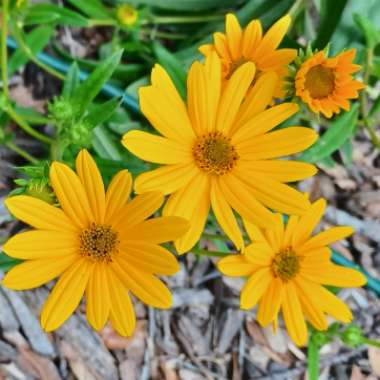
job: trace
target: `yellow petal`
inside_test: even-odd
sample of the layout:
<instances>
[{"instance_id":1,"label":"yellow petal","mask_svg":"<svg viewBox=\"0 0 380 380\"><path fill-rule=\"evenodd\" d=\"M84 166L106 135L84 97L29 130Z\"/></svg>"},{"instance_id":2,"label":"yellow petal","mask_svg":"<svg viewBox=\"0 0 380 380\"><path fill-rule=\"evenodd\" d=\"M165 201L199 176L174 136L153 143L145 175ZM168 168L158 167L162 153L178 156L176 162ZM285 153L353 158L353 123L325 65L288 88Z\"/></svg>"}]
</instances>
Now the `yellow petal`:
<instances>
[{"instance_id":1,"label":"yellow petal","mask_svg":"<svg viewBox=\"0 0 380 380\"><path fill-rule=\"evenodd\" d=\"M214 51L214 46L211 44L204 44L198 47L198 51L205 56L207 56L212 52Z\"/></svg>"},{"instance_id":2,"label":"yellow petal","mask_svg":"<svg viewBox=\"0 0 380 380\"><path fill-rule=\"evenodd\" d=\"M300 107L294 103L282 103L282 104L273 106L264 111L254 115L253 117L248 119L244 124L240 126L238 130L233 134L231 142L233 144L238 144L244 146L257 146L256 137L263 138L268 135L263 135L296 113ZM277 133L285 130L289 130L290 128L285 129L277 132ZM314 131L311 128L310 131Z\"/></svg>"},{"instance_id":3,"label":"yellow petal","mask_svg":"<svg viewBox=\"0 0 380 380\"><path fill-rule=\"evenodd\" d=\"M228 81L225 87L220 100L216 124L218 130L226 134L228 134L231 127L234 122L240 106L255 75L255 65L251 62L247 62L236 70Z\"/></svg>"},{"instance_id":4,"label":"yellow petal","mask_svg":"<svg viewBox=\"0 0 380 380\"><path fill-rule=\"evenodd\" d=\"M298 295L293 283L291 282L283 284L284 288L283 296L282 309L283 315L287 330L292 340L299 346L305 346L307 342L307 329Z\"/></svg>"},{"instance_id":5,"label":"yellow petal","mask_svg":"<svg viewBox=\"0 0 380 380\"><path fill-rule=\"evenodd\" d=\"M269 228L265 230L265 234L267 238L268 243L269 242L273 252L279 252L281 248L283 240L284 234L284 229L283 218L281 214L276 214L274 215L275 219L275 223Z\"/></svg>"},{"instance_id":6,"label":"yellow petal","mask_svg":"<svg viewBox=\"0 0 380 380\"><path fill-rule=\"evenodd\" d=\"M107 271L106 264L100 263L96 263L92 266L86 290L86 314L88 321L93 328L98 331L103 328L108 318L110 310L110 299L111 295L109 289L109 276L107 276Z\"/></svg>"},{"instance_id":7,"label":"yellow petal","mask_svg":"<svg viewBox=\"0 0 380 380\"><path fill-rule=\"evenodd\" d=\"M258 20L252 20L246 27L243 33L242 46L242 55L245 57L251 57L254 51L257 47L262 37L262 31L261 22Z\"/></svg>"},{"instance_id":8,"label":"yellow petal","mask_svg":"<svg viewBox=\"0 0 380 380\"><path fill-rule=\"evenodd\" d=\"M219 56L224 59L230 59L230 53L228 48L226 35L222 33L218 32L217 32L213 34L215 49Z\"/></svg>"},{"instance_id":9,"label":"yellow petal","mask_svg":"<svg viewBox=\"0 0 380 380\"><path fill-rule=\"evenodd\" d=\"M252 242L256 242L267 243L265 235L264 235L262 230L254 224L243 218L243 223L248 235Z\"/></svg>"},{"instance_id":10,"label":"yellow petal","mask_svg":"<svg viewBox=\"0 0 380 380\"><path fill-rule=\"evenodd\" d=\"M274 219L273 214L256 199L252 193L251 188L249 187L237 177L231 174L228 174L218 179L220 188L224 195L227 201L237 213L241 215L241 217L246 219L250 222L255 224L260 227L267 227L274 223Z\"/></svg>"},{"instance_id":11,"label":"yellow petal","mask_svg":"<svg viewBox=\"0 0 380 380\"><path fill-rule=\"evenodd\" d=\"M10 238L3 247L4 252L9 256L20 259L43 259L54 258L60 256L68 256L76 254L79 250L79 235L71 232L45 231L36 230L34 231L29 231L17 234Z\"/></svg>"},{"instance_id":12,"label":"yellow petal","mask_svg":"<svg viewBox=\"0 0 380 380\"><path fill-rule=\"evenodd\" d=\"M253 161L274 158L291 155L302 151L311 146L317 140L318 136L315 131L310 128L302 127L290 127L265 134L240 143L237 147L239 152L244 159ZM241 128L237 133L242 130Z\"/></svg>"},{"instance_id":13,"label":"yellow petal","mask_svg":"<svg viewBox=\"0 0 380 380\"><path fill-rule=\"evenodd\" d=\"M347 237L353 234L355 230L351 227L345 226L340 226L338 227L334 227L322 232L317 234L306 241L303 245L298 248L301 250L306 251L323 246L325 246L342 239Z\"/></svg>"},{"instance_id":14,"label":"yellow petal","mask_svg":"<svg viewBox=\"0 0 380 380\"><path fill-rule=\"evenodd\" d=\"M83 228L87 227L94 219L84 187L77 176L74 171L64 164L56 162L53 162L50 169L50 179L55 193L63 210L76 226Z\"/></svg>"},{"instance_id":15,"label":"yellow petal","mask_svg":"<svg viewBox=\"0 0 380 380\"><path fill-rule=\"evenodd\" d=\"M29 260L15 266L5 275L2 284L7 287L16 290L23 290L35 288L47 283L57 277L69 267L74 264L78 257L72 254L71 255L46 259Z\"/></svg>"},{"instance_id":16,"label":"yellow petal","mask_svg":"<svg viewBox=\"0 0 380 380\"><path fill-rule=\"evenodd\" d=\"M223 230L232 241L238 250L241 250L244 245L243 238L239 227L236 219L230 206L226 201L224 196L220 189L217 181L211 180L211 205L216 218Z\"/></svg>"},{"instance_id":17,"label":"yellow petal","mask_svg":"<svg viewBox=\"0 0 380 380\"><path fill-rule=\"evenodd\" d=\"M71 315L79 304L86 288L90 272L91 263L84 259L79 260L66 271L62 275L54 287L46 301L43 307L41 315L41 324L43 329L47 332L53 331L62 325Z\"/></svg>"},{"instance_id":18,"label":"yellow petal","mask_svg":"<svg viewBox=\"0 0 380 380\"><path fill-rule=\"evenodd\" d=\"M262 70L268 71L273 70L277 70L281 67L287 65L293 61L297 55L297 49L280 49L266 55L261 59L258 60L258 65L261 71Z\"/></svg>"},{"instance_id":19,"label":"yellow petal","mask_svg":"<svg viewBox=\"0 0 380 380\"><path fill-rule=\"evenodd\" d=\"M84 149L77 155L76 162L76 171L84 187L90 207L96 222L101 224L104 222L105 210L105 191L102 178L98 168L94 160L88 152L88 151Z\"/></svg>"},{"instance_id":20,"label":"yellow petal","mask_svg":"<svg viewBox=\"0 0 380 380\"><path fill-rule=\"evenodd\" d=\"M195 138L191 125L184 102L180 97L176 89L167 73L160 65L156 64L152 71L152 86L144 87L139 90L140 107L143 113L158 132L167 137L183 143L185 138L188 142Z\"/></svg>"},{"instance_id":21,"label":"yellow petal","mask_svg":"<svg viewBox=\"0 0 380 380\"><path fill-rule=\"evenodd\" d=\"M269 325L277 316L282 302L283 294L283 290L282 281L278 278L274 278L269 285L267 289L263 295L260 301L257 315L257 319L261 326L265 327Z\"/></svg>"},{"instance_id":22,"label":"yellow petal","mask_svg":"<svg viewBox=\"0 0 380 380\"><path fill-rule=\"evenodd\" d=\"M251 263L241 254L231 255L227 256L218 261L217 266L218 270L225 275L235 277L249 276L255 271L256 267Z\"/></svg>"},{"instance_id":23,"label":"yellow petal","mask_svg":"<svg viewBox=\"0 0 380 380\"><path fill-rule=\"evenodd\" d=\"M51 231L72 231L76 233L77 229L75 226L62 210L34 197L28 196L21 195L9 197L5 201L5 205L14 216L24 222L36 228Z\"/></svg>"},{"instance_id":24,"label":"yellow petal","mask_svg":"<svg viewBox=\"0 0 380 380\"><path fill-rule=\"evenodd\" d=\"M179 254L182 254L190 250L196 243L199 239L204 228L209 211L210 205L210 181L208 175L200 172L187 186L172 194L169 198L163 209L163 215L166 216L172 215L182 217L190 221L190 229L180 238L175 241L175 246Z\"/></svg>"},{"instance_id":25,"label":"yellow petal","mask_svg":"<svg viewBox=\"0 0 380 380\"><path fill-rule=\"evenodd\" d=\"M149 191L159 191L166 195L174 192L184 187L196 177L199 173L199 169L193 164L178 164L174 165L169 165L161 167L157 169L140 174L135 181L135 189L136 193L141 193Z\"/></svg>"},{"instance_id":26,"label":"yellow petal","mask_svg":"<svg viewBox=\"0 0 380 380\"><path fill-rule=\"evenodd\" d=\"M232 132L234 132L252 119L257 115L264 111L269 104L271 103L276 86L278 81L278 75L274 72L268 72L260 76L252 87L248 92L240 108L235 122L232 128Z\"/></svg>"},{"instance_id":27,"label":"yellow petal","mask_svg":"<svg viewBox=\"0 0 380 380\"><path fill-rule=\"evenodd\" d=\"M301 271L302 269L303 268L308 268L319 267L332 264L331 263L330 261L331 257L331 251L332 250L327 247L320 247L313 250L307 251L302 251L298 252L296 249L297 254L302 257L301 264Z\"/></svg>"},{"instance_id":28,"label":"yellow petal","mask_svg":"<svg viewBox=\"0 0 380 380\"><path fill-rule=\"evenodd\" d=\"M127 133L123 136L122 143L129 151L141 159L147 161L160 164L169 164L186 163L192 161L191 147L170 139L145 132L136 130Z\"/></svg>"},{"instance_id":29,"label":"yellow petal","mask_svg":"<svg viewBox=\"0 0 380 380\"><path fill-rule=\"evenodd\" d=\"M112 221L113 227L121 230L129 228L140 223L146 219L159 209L163 203L164 197L162 193L158 192L148 192L137 196L131 201L126 205L123 208L119 213Z\"/></svg>"},{"instance_id":30,"label":"yellow petal","mask_svg":"<svg viewBox=\"0 0 380 380\"><path fill-rule=\"evenodd\" d=\"M123 284L128 289L139 299L146 304L155 307L165 309L170 308L172 304L172 296L169 290L161 281L151 274L139 270L132 266L124 264L124 261L117 260L117 257L110 266Z\"/></svg>"},{"instance_id":31,"label":"yellow petal","mask_svg":"<svg viewBox=\"0 0 380 380\"><path fill-rule=\"evenodd\" d=\"M291 244L293 235L298 225L299 217L295 215L291 215L288 219L285 230L283 244L282 248L285 248L290 246Z\"/></svg>"},{"instance_id":32,"label":"yellow petal","mask_svg":"<svg viewBox=\"0 0 380 380\"><path fill-rule=\"evenodd\" d=\"M180 268L175 256L166 249L158 245L146 242L138 241L123 241L120 247L121 252L118 256L117 261L125 268L132 266L143 272L147 272L153 274L168 275L172 275L178 272Z\"/></svg>"},{"instance_id":33,"label":"yellow petal","mask_svg":"<svg viewBox=\"0 0 380 380\"><path fill-rule=\"evenodd\" d=\"M293 234L292 243L293 247L297 247L303 244L310 236L320 221L324 213L326 206L326 202L324 199L320 199L313 203L308 211L304 215L300 217L298 225Z\"/></svg>"},{"instance_id":34,"label":"yellow petal","mask_svg":"<svg viewBox=\"0 0 380 380\"><path fill-rule=\"evenodd\" d=\"M190 224L186 219L175 216L166 216L164 217L160 217L149 219L143 222L129 228L128 226L123 230L122 239L127 240L142 241L157 244L173 241L181 237L190 228Z\"/></svg>"},{"instance_id":35,"label":"yellow petal","mask_svg":"<svg viewBox=\"0 0 380 380\"><path fill-rule=\"evenodd\" d=\"M128 337L133 335L134 329L135 331L136 319L135 312L133 306L128 290L124 287L123 283L119 280L117 276L109 272L108 275L110 292L111 300L110 318L113 328L122 336Z\"/></svg>"},{"instance_id":36,"label":"yellow petal","mask_svg":"<svg viewBox=\"0 0 380 380\"><path fill-rule=\"evenodd\" d=\"M227 38L229 51L233 60L240 58L241 52L242 30L238 20L234 14L230 13L226 15L226 24L225 22L226 36Z\"/></svg>"},{"instance_id":37,"label":"yellow petal","mask_svg":"<svg viewBox=\"0 0 380 380\"><path fill-rule=\"evenodd\" d=\"M252 274L244 286L241 292L240 301L241 308L246 310L250 309L254 307L265 292L270 284L273 278L268 268L264 268L259 270Z\"/></svg>"},{"instance_id":38,"label":"yellow petal","mask_svg":"<svg viewBox=\"0 0 380 380\"><path fill-rule=\"evenodd\" d=\"M291 21L291 18L288 14L280 19L275 23L273 25L265 34L255 52L255 57L261 57L270 53L277 48L284 37L290 25Z\"/></svg>"},{"instance_id":39,"label":"yellow petal","mask_svg":"<svg viewBox=\"0 0 380 380\"><path fill-rule=\"evenodd\" d=\"M243 252L248 261L257 266L270 266L274 253L275 253L270 245L266 242L255 242L249 245L245 248Z\"/></svg>"},{"instance_id":40,"label":"yellow petal","mask_svg":"<svg viewBox=\"0 0 380 380\"><path fill-rule=\"evenodd\" d=\"M132 186L132 177L128 170L121 170L113 177L108 187L106 194L106 214L105 223L107 224L111 223L111 220L120 212L123 207L128 201L131 192Z\"/></svg>"}]
</instances>

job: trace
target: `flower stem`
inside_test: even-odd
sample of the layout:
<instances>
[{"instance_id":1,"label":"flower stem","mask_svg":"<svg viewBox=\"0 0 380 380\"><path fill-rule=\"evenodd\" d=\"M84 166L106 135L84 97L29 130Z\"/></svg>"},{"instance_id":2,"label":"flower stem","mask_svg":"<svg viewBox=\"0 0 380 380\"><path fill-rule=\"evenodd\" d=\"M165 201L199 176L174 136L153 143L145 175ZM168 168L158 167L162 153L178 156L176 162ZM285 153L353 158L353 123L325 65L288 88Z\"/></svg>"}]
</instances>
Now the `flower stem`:
<instances>
[{"instance_id":1,"label":"flower stem","mask_svg":"<svg viewBox=\"0 0 380 380\"><path fill-rule=\"evenodd\" d=\"M365 344L379 348L380 348L380 341L378 341L371 339L367 338L363 338L362 342Z\"/></svg>"},{"instance_id":2,"label":"flower stem","mask_svg":"<svg viewBox=\"0 0 380 380\"><path fill-rule=\"evenodd\" d=\"M180 16L157 16L153 15L151 19L143 23L147 23L162 24L179 24L196 23L216 21L219 21L224 19L224 15L212 15L184 17Z\"/></svg>"},{"instance_id":3,"label":"flower stem","mask_svg":"<svg viewBox=\"0 0 380 380\"><path fill-rule=\"evenodd\" d=\"M23 149L14 144L13 142L9 141L10 142L6 142L5 144L8 148L16 153L22 157L26 160L33 164L35 164L39 161L38 160Z\"/></svg>"},{"instance_id":4,"label":"flower stem","mask_svg":"<svg viewBox=\"0 0 380 380\"><path fill-rule=\"evenodd\" d=\"M7 46L6 42L8 31L8 20L9 0L3 0L2 5L1 36L1 69L3 86L3 90L4 94L7 99L9 98L8 77L7 64Z\"/></svg>"},{"instance_id":5,"label":"flower stem","mask_svg":"<svg viewBox=\"0 0 380 380\"><path fill-rule=\"evenodd\" d=\"M315 340L313 339L313 335L311 334L308 345L307 355L307 359L308 375L309 380L318 380L319 374L319 346Z\"/></svg>"},{"instance_id":6,"label":"flower stem","mask_svg":"<svg viewBox=\"0 0 380 380\"><path fill-rule=\"evenodd\" d=\"M117 24L116 20L112 19L90 19L88 22L89 27L106 26L116 26Z\"/></svg>"}]
</instances>

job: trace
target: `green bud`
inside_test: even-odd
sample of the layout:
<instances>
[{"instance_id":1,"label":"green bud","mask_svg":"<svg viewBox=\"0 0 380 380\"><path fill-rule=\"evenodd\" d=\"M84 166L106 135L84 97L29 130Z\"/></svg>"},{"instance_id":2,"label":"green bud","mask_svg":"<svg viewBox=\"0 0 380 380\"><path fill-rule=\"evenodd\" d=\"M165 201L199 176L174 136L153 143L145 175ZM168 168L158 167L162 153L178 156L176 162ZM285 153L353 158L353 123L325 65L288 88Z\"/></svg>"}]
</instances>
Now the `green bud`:
<instances>
[{"instance_id":1,"label":"green bud","mask_svg":"<svg viewBox=\"0 0 380 380\"><path fill-rule=\"evenodd\" d=\"M92 131L93 127L92 125L85 121L80 121L70 127L69 131L67 136L71 143L81 147L87 147L91 146L92 135Z\"/></svg>"},{"instance_id":2,"label":"green bud","mask_svg":"<svg viewBox=\"0 0 380 380\"><path fill-rule=\"evenodd\" d=\"M356 347L363 343L363 334L361 328L356 325L350 325L340 334L341 340L347 345L352 347Z\"/></svg>"},{"instance_id":3,"label":"green bud","mask_svg":"<svg viewBox=\"0 0 380 380\"><path fill-rule=\"evenodd\" d=\"M320 347L321 347L326 344L330 341L330 337L325 332L321 331L315 331L314 333L313 331L312 339L317 346Z\"/></svg>"},{"instance_id":4,"label":"green bud","mask_svg":"<svg viewBox=\"0 0 380 380\"><path fill-rule=\"evenodd\" d=\"M48 108L49 112L53 118L62 124L66 124L71 122L73 120L75 112L71 102L61 97L58 97L54 98L53 103L48 104Z\"/></svg>"},{"instance_id":5,"label":"green bud","mask_svg":"<svg viewBox=\"0 0 380 380\"><path fill-rule=\"evenodd\" d=\"M26 194L35 198L37 198L50 204L54 204L56 202L56 198L54 193L53 191L47 182L48 181L42 180L31 180L28 185L25 192Z\"/></svg>"}]
</instances>

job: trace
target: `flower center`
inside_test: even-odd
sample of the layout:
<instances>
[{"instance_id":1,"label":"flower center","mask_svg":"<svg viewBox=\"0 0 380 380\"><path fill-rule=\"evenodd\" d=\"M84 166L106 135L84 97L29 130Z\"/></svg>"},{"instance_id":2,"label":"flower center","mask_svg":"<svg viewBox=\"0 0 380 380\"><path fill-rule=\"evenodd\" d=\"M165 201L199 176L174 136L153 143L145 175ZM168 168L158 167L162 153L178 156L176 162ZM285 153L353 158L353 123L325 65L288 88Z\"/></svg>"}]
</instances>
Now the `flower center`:
<instances>
[{"instance_id":1,"label":"flower center","mask_svg":"<svg viewBox=\"0 0 380 380\"><path fill-rule=\"evenodd\" d=\"M334 72L332 69L319 65L311 68L307 73L305 77L305 87L309 92L312 98L319 99L326 97L334 91L335 83L335 77Z\"/></svg>"},{"instance_id":2,"label":"flower center","mask_svg":"<svg viewBox=\"0 0 380 380\"><path fill-rule=\"evenodd\" d=\"M271 268L273 273L275 277L280 277L283 281L287 281L291 279L299 272L300 268L300 257L293 252L291 248L286 248L286 249L276 254L272 261Z\"/></svg>"},{"instance_id":3,"label":"flower center","mask_svg":"<svg viewBox=\"0 0 380 380\"><path fill-rule=\"evenodd\" d=\"M235 149L231 144L229 139L219 132L211 132L198 138L195 143L192 150L194 159L197 166L205 172L213 174L222 175L230 171L235 165L239 157Z\"/></svg>"},{"instance_id":4,"label":"flower center","mask_svg":"<svg viewBox=\"0 0 380 380\"><path fill-rule=\"evenodd\" d=\"M117 233L110 228L112 227L105 225L97 225L93 223L89 228L83 230L80 236L80 251L81 255L89 258L96 261L106 261L108 262L112 260L112 256L117 250L117 246L119 242L117 238Z\"/></svg>"},{"instance_id":5,"label":"flower center","mask_svg":"<svg viewBox=\"0 0 380 380\"><path fill-rule=\"evenodd\" d=\"M250 61L249 59L242 57L237 60L233 62L229 65L228 72L226 79L229 79L238 68L244 64Z\"/></svg>"}]
</instances>

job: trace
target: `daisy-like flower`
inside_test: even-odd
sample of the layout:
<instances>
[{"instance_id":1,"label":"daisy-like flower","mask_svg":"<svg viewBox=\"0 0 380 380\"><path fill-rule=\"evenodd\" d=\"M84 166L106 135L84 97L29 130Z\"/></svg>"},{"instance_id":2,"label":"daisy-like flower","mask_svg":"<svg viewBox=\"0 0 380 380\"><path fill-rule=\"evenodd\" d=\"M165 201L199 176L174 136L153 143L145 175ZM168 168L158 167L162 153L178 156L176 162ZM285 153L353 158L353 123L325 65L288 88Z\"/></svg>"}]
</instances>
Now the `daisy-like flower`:
<instances>
[{"instance_id":1,"label":"daisy-like flower","mask_svg":"<svg viewBox=\"0 0 380 380\"><path fill-rule=\"evenodd\" d=\"M249 276L241 292L240 303L242 309L250 309L258 305L257 321L264 327L272 323L276 329L278 314L281 308L285 324L290 336L296 344L302 346L306 344L307 338L307 329L304 317L318 330L327 330L326 314L331 316L344 323L351 322L352 314L348 307L338 298L322 285L329 285L339 287L356 287L364 285L366 281L365 277L358 271L333 264L330 259L332 251L327 247L331 243L351 235L354 230L350 227L335 227L311 236L313 231L319 222L324 212L326 205L325 200L321 199L312 204L309 211L302 216L291 216L285 227L281 214L276 214L276 222L273 228L262 230L250 223L245 223L248 234L252 242L241 254L228 256L220 260L217 265L222 273L229 276Z\"/></svg>"},{"instance_id":2,"label":"daisy-like flower","mask_svg":"<svg viewBox=\"0 0 380 380\"><path fill-rule=\"evenodd\" d=\"M285 35L291 23L291 19L288 14L280 19L263 35L262 26L260 20L252 20L243 31L238 20L234 14L227 14L225 24L225 34L218 32L213 34L214 40L214 44L206 44L199 47L199 51L206 57L214 50L222 60L222 69L224 78L228 78L243 64L247 62L251 62L255 63L257 70L257 75L260 76L260 73L274 71L277 73L280 79L287 74L286 66L295 59L298 50L285 48L281 49L277 49ZM279 81L276 90L276 97L282 97L281 85L282 81Z\"/></svg>"},{"instance_id":3,"label":"daisy-like flower","mask_svg":"<svg viewBox=\"0 0 380 380\"><path fill-rule=\"evenodd\" d=\"M323 50L309 58L301 64L295 75L295 95L299 97L314 113L322 113L326 118L331 118L334 113L339 113L341 109L348 111L350 107L349 99L354 99L359 97L358 91L365 87L362 82L353 79L352 74L360 70L362 66L352 63L355 57L356 49L350 49L339 54L335 57L328 58Z\"/></svg>"},{"instance_id":4,"label":"daisy-like flower","mask_svg":"<svg viewBox=\"0 0 380 380\"><path fill-rule=\"evenodd\" d=\"M165 166L139 175L135 183L135 192L140 193L148 191L160 191L166 194L171 194L163 209L163 214L181 216L190 221L191 227L183 237L174 241L178 252L183 253L191 249L200 238L211 206L221 227L239 249L244 245L240 231L232 209L245 218L262 226L273 223L273 213L267 208L298 215L304 213L311 204L300 192L283 183L295 181L314 175L316 171L315 166L304 163L274 159L304 150L315 142L317 135L311 128L290 127L275 131L271 130L298 111L298 105L291 103L285 103L266 109L271 101L277 78L275 73L265 73L250 89L250 84L255 74L255 65L250 62L241 66L222 87L221 80L221 60L213 53L207 57L205 64L196 61L191 67L188 78L187 108L165 70L157 64L152 71L152 85L139 89L141 110L155 128L163 137L140 131L131 131L124 135L122 144L139 158Z\"/></svg>"},{"instance_id":5,"label":"daisy-like flower","mask_svg":"<svg viewBox=\"0 0 380 380\"><path fill-rule=\"evenodd\" d=\"M45 331L51 331L59 327L74 311L85 293L87 319L94 329L100 330L109 318L114 328L120 335L127 336L132 335L135 325L135 315L130 296L130 292L146 304L160 308L169 308L173 300L167 287L154 275L171 275L178 271L179 267L176 259L169 251L158 244L176 239L188 229L188 222L179 217L164 217L148 219L163 203L163 195L155 191L137 196L128 202L132 184L131 174L126 170L119 172L112 180L106 192L97 166L87 151L82 150L76 158L76 173L63 163L53 162L50 171L50 180L61 207L55 207L41 200L27 196L16 196L6 199L6 206L15 217L35 228L30 231L20 233L9 239L2 249L11 257L27 260L8 271L2 284L11 289L20 290L36 288L60 276L41 311L41 325Z\"/></svg>"}]
</instances>

